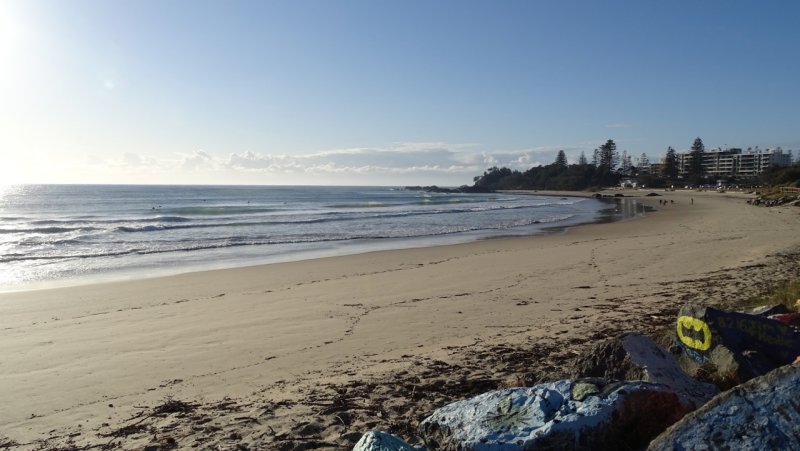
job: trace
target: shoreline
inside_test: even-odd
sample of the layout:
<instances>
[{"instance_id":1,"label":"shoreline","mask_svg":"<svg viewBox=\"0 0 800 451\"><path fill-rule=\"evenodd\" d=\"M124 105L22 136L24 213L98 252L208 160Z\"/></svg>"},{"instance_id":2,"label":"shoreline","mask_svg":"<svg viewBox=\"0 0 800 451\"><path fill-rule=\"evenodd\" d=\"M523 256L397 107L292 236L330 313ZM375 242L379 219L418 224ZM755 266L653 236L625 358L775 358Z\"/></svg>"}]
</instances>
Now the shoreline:
<instances>
[{"instance_id":1,"label":"shoreline","mask_svg":"<svg viewBox=\"0 0 800 451\"><path fill-rule=\"evenodd\" d=\"M780 256L800 249L798 210L787 207L766 209L745 205L744 198L719 194L669 192L663 196L676 202L637 221L577 226L563 234L495 239L457 245L388 251L71 288L0 294L0 329L4 366L0 367L0 379L15 392L1 394L0 430L16 443L61 443L77 430L74 443L92 444L125 425L146 406L157 406L167 398L197 404L225 434L235 432L250 444L270 448L285 442L352 444L370 426L401 432L442 401L491 387L560 374L559 359L569 358L585 344L618 333L672 323L670 313L688 300L718 303L762 290L772 281L800 275L797 258ZM194 439L226 444L226 437L185 424L169 430L168 423L176 418L154 418L153 427L165 434L178 430L179 446L189 446ZM151 437L145 433L116 437L124 450L143 446ZM226 397L240 410L230 414L215 408ZM241 415L258 417L258 424L237 424ZM655 205L659 198L641 198L644 204ZM342 410L319 407L346 404Z\"/></svg>"},{"instance_id":2,"label":"shoreline","mask_svg":"<svg viewBox=\"0 0 800 451\"><path fill-rule=\"evenodd\" d=\"M536 237L564 231L576 227L601 223L622 221L635 218L607 212L609 206L598 211L597 217L592 220L573 222L567 220L565 225L546 226L534 231L492 235L486 230L475 232L461 232L453 234L421 236L412 238L403 238L344 242L327 249L312 249L286 252L261 258L247 257L233 257L224 263L193 264L186 266L169 266L156 269L139 267L127 269L121 269L70 278L36 281L7 286L0 285L0 294L8 294L32 291L56 289L141 280L145 280L230 269L237 269L328 258L334 258L376 252L459 245L488 240L522 237ZM500 194L531 195L553 197L571 197L592 198L588 195L567 195L560 192L545 193L517 191ZM614 199L600 199L601 202L611 203Z\"/></svg>"}]
</instances>

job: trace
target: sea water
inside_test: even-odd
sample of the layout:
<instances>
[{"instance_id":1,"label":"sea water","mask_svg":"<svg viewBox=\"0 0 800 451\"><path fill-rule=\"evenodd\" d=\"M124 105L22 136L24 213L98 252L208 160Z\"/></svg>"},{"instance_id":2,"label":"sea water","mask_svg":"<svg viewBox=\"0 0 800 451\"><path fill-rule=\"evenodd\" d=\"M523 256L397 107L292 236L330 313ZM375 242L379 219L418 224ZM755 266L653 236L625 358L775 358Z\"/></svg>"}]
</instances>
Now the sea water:
<instances>
[{"instance_id":1,"label":"sea water","mask_svg":"<svg viewBox=\"0 0 800 451\"><path fill-rule=\"evenodd\" d=\"M383 187L72 185L23 185L0 187L0 291L179 273L196 270L231 267L379 250L457 243L504 235L524 235L540 233L545 229L596 221L610 205L590 198L497 194L438 193Z\"/></svg>"}]
</instances>

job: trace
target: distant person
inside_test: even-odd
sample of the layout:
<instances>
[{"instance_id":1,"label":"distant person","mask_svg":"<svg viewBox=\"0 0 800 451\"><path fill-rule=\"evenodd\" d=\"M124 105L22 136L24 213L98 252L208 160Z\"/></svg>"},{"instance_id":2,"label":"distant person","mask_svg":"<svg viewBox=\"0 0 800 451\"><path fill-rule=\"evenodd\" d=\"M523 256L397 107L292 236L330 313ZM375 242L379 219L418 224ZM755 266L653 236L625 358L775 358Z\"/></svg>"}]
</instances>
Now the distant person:
<instances>
[{"instance_id":1,"label":"distant person","mask_svg":"<svg viewBox=\"0 0 800 451\"><path fill-rule=\"evenodd\" d=\"M691 205L693 205L693 198L690 198L691 202Z\"/></svg>"}]
</instances>

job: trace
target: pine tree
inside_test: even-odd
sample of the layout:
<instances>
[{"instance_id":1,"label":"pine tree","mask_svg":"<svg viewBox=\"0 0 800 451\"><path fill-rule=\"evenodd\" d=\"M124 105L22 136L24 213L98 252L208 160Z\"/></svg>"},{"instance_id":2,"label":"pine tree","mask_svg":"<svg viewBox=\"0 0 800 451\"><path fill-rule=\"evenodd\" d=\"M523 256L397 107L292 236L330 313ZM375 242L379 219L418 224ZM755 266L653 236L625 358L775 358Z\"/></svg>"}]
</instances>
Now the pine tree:
<instances>
[{"instance_id":1,"label":"pine tree","mask_svg":"<svg viewBox=\"0 0 800 451\"><path fill-rule=\"evenodd\" d=\"M584 151L581 151L581 152L578 163L579 165L584 166L588 164L588 162Z\"/></svg>"},{"instance_id":2,"label":"pine tree","mask_svg":"<svg viewBox=\"0 0 800 451\"><path fill-rule=\"evenodd\" d=\"M600 152L598 148L595 148L593 152L592 163L593 167L599 167L600 163Z\"/></svg>"},{"instance_id":3,"label":"pine tree","mask_svg":"<svg viewBox=\"0 0 800 451\"><path fill-rule=\"evenodd\" d=\"M699 137L695 139L690 152L690 158L689 173L695 180L693 181L697 182L701 179L704 173L703 164L704 144Z\"/></svg>"},{"instance_id":4,"label":"pine tree","mask_svg":"<svg viewBox=\"0 0 800 451\"><path fill-rule=\"evenodd\" d=\"M691 150L694 151L700 152L704 152L704 145L701 139L702 138L697 137L694 141Z\"/></svg>"},{"instance_id":5,"label":"pine tree","mask_svg":"<svg viewBox=\"0 0 800 451\"><path fill-rule=\"evenodd\" d=\"M603 170L607 172L612 171L617 164L618 160L618 155L616 151L616 145L613 140L609 139L606 143L601 146L599 152L599 167Z\"/></svg>"},{"instance_id":6,"label":"pine tree","mask_svg":"<svg viewBox=\"0 0 800 451\"><path fill-rule=\"evenodd\" d=\"M668 147L664 162L663 175L669 180L673 180L677 178L678 172L678 168L676 151L671 147Z\"/></svg>"},{"instance_id":7,"label":"pine tree","mask_svg":"<svg viewBox=\"0 0 800 451\"><path fill-rule=\"evenodd\" d=\"M637 164L637 169L639 173L649 173L650 171L650 164L649 159L646 154L647 153L642 153L642 154L639 158Z\"/></svg>"},{"instance_id":8,"label":"pine tree","mask_svg":"<svg viewBox=\"0 0 800 451\"><path fill-rule=\"evenodd\" d=\"M554 164L558 167L561 168L567 168L568 162L567 163L567 158L564 151L560 150L558 153Z\"/></svg>"},{"instance_id":9,"label":"pine tree","mask_svg":"<svg viewBox=\"0 0 800 451\"><path fill-rule=\"evenodd\" d=\"M633 168L631 158L627 151L628 150L623 150L620 160L620 173L626 176L631 175Z\"/></svg>"}]
</instances>

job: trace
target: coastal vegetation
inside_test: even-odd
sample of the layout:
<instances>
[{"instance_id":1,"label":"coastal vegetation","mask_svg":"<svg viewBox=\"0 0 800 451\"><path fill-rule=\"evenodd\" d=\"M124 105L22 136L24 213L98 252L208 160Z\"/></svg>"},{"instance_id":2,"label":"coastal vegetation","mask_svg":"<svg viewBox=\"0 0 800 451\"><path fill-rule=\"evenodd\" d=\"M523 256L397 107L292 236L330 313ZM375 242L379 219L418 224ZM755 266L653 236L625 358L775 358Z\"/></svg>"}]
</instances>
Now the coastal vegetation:
<instances>
[{"instance_id":1,"label":"coastal vegetation","mask_svg":"<svg viewBox=\"0 0 800 451\"><path fill-rule=\"evenodd\" d=\"M781 283L773 288L763 296L751 300L748 304L757 305L775 305L780 304L785 306L789 309L793 311L798 308L800 301L800 279L795 279Z\"/></svg>"},{"instance_id":2,"label":"coastal vegetation","mask_svg":"<svg viewBox=\"0 0 800 451\"><path fill-rule=\"evenodd\" d=\"M474 186L459 189L473 192L520 189L531 190L597 190L604 187L626 184L656 188L678 186L698 186L718 184L756 186L800 186L800 168L797 164L789 167L769 169L756 178L751 177L738 179L730 177L724 180L719 180L704 171L702 163L705 145L699 136L692 144L688 164L680 173L678 154L673 147L669 147L659 164L651 165L646 154L642 154L636 163L626 151L619 153L615 142L610 139L594 151L590 161L583 152L575 164L569 164L563 150L559 151L554 163L536 166L524 171L513 170L505 167L491 167L480 176L474 178Z\"/></svg>"}]
</instances>

